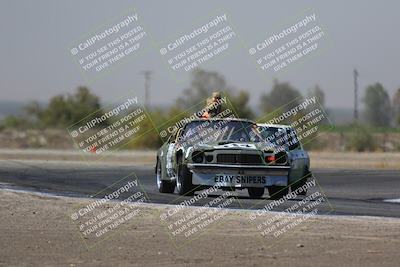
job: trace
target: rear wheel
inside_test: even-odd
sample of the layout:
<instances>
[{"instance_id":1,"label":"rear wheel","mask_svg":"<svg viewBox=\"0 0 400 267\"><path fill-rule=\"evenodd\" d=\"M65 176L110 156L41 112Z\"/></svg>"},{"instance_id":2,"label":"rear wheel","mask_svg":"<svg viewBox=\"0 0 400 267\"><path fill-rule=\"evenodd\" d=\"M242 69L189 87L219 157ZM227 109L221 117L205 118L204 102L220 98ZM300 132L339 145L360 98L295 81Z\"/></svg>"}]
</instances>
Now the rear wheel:
<instances>
[{"instance_id":1,"label":"rear wheel","mask_svg":"<svg viewBox=\"0 0 400 267\"><path fill-rule=\"evenodd\" d=\"M270 186L269 188L268 186L269 196L270 194L270 199L276 200L279 199L288 194L288 187L284 186Z\"/></svg>"},{"instance_id":2,"label":"rear wheel","mask_svg":"<svg viewBox=\"0 0 400 267\"><path fill-rule=\"evenodd\" d=\"M291 191L293 192L304 185L305 185L308 179L308 178L312 177L312 174L307 167L304 169L303 176L304 177L302 177L296 181L291 185ZM303 190L300 191L302 192L298 192L298 195L306 195L307 193L307 189Z\"/></svg>"},{"instance_id":3,"label":"rear wheel","mask_svg":"<svg viewBox=\"0 0 400 267\"><path fill-rule=\"evenodd\" d=\"M250 187L252 188L247 188L249 196L252 198L261 198L263 195L265 190L264 187L260 188L254 187Z\"/></svg>"},{"instance_id":4,"label":"rear wheel","mask_svg":"<svg viewBox=\"0 0 400 267\"><path fill-rule=\"evenodd\" d=\"M178 171L176 183L176 187L179 195L194 195L194 189L192 183L192 174L187 167L187 165L181 163L181 160L178 160Z\"/></svg>"},{"instance_id":5,"label":"rear wheel","mask_svg":"<svg viewBox=\"0 0 400 267\"><path fill-rule=\"evenodd\" d=\"M160 193L173 193L175 189L175 183L170 181L164 180L162 180L162 169L161 164L159 160L157 160L156 172L157 184L158 189Z\"/></svg>"}]
</instances>

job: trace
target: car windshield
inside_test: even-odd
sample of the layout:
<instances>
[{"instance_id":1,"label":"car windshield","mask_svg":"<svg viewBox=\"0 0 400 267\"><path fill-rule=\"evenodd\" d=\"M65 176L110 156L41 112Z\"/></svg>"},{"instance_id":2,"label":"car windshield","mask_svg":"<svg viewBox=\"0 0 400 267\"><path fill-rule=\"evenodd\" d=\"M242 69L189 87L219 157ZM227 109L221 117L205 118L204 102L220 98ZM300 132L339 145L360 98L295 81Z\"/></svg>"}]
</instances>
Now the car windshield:
<instances>
[{"instance_id":1,"label":"car windshield","mask_svg":"<svg viewBox=\"0 0 400 267\"><path fill-rule=\"evenodd\" d=\"M189 123L185 126L181 135L181 141L190 145L202 143L215 143L224 144L234 142L262 142L263 139L259 133L255 124L250 122L244 121L220 120L206 120L202 121L194 121Z\"/></svg>"},{"instance_id":2,"label":"car windshield","mask_svg":"<svg viewBox=\"0 0 400 267\"><path fill-rule=\"evenodd\" d=\"M273 127L261 126L263 127L259 127L259 132L264 139L276 145L278 145L282 144L282 140L285 136L285 130L282 128L277 127Z\"/></svg>"},{"instance_id":3,"label":"car windshield","mask_svg":"<svg viewBox=\"0 0 400 267\"><path fill-rule=\"evenodd\" d=\"M257 128L259 132L262 137L266 142L271 143L280 148L283 150L287 149L288 143L288 136L285 129L280 127L261 126Z\"/></svg>"}]
</instances>

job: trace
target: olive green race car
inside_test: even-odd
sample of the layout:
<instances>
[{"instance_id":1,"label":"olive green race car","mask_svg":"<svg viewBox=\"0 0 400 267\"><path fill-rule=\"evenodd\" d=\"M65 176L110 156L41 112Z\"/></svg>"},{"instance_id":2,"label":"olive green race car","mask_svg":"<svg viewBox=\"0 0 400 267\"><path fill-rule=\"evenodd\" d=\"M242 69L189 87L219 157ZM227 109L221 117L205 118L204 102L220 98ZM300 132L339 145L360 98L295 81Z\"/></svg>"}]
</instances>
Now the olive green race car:
<instances>
[{"instance_id":1,"label":"olive green race car","mask_svg":"<svg viewBox=\"0 0 400 267\"><path fill-rule=\"evenodd\" d=\"M158 190L162 193L173 193L176 188L179 195L193 195L197 191L212 187L217 187L223 190L238 190L247 189L250 197L255 198L262 197L267 187L271 198L277 199L288 193L291 164L288 157L288 151L282 150L272 142L267 141L260 133L258 127L254 122L243 119L219 119L199 119L190 121L181 128L173 133L158 151L155 170Z\"/></svg>"}]
</instances>

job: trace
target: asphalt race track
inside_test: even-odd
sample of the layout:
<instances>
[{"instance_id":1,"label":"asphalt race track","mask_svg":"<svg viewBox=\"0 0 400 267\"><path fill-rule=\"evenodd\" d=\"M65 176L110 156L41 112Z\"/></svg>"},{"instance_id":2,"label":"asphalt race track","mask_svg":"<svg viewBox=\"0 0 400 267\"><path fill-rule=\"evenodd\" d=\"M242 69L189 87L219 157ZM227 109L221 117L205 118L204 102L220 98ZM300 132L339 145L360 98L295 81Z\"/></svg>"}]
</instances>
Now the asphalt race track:
<instances>
[{"instance_id":1,"label":"asphalt race track","mask_svg":"<svg viewBox=\"0 0 400 267\"><path fill-rule=\"evenodd\" d=\"M124 165L93 163L89 164L83 163L60 161L34 161L0 160L0 185L5 188L20 189L63 195L81 197L93 196L100 197L115 190L111 185L134 172L138 178L151 203L172 204L178 204L191 197L180 197L176 194L162 194L157 191L153 166L139 166L133 167ZM319 206L319 214L354 215L400 217L400 203L383 202L387 199L400 199L400 171L392 170L313 170L314 176L320 187L313 188L308 194L312 194L315 190L319 190L325 194L327 200ZM247 194L247 190L233 192L236 197L230 208L243 209L259 209L271 202L266 191L263 199L250 199ZM290 200L273 210L279 211L283 210L305 197L300 197ZM208 198L199 200L196 205L203 205L223 193L222 191L209 196ZM95 195L101 190L101 194Z\"/></svg>"}]
</instances>

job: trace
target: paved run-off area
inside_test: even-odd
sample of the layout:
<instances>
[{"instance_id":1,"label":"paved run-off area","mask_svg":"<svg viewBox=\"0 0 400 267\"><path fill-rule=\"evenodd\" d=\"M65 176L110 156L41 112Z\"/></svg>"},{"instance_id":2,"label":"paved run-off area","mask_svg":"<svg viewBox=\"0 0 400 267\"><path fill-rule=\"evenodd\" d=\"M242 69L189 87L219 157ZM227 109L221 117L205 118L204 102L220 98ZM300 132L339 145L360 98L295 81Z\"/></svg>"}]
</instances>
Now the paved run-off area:
<instances>
[{"instance_id":1,"label":"paved run-off area","mask_svg":"<svg viewBox=\"0 0 400 267\"><path fill-rule=\"evenodd\" d=\"M19 189L25 189L62 195L84 197L94 196L102 190L103 193L95 197L99 198L115 190L111 186L125 177L134 176L138 178L143 190L148 196L147 202L158 204L178 204L185 199L189 201L190 197L180 197L176 194L167 194L159 193L157 189L154 168L151 164L145 165L114 162L101 162L53 161L35 160L0 160L0 187ZM318 191L325 196L325 201L319 207L319 214L354 215L375 216L396 217L400 218L400 204L384 201L390 199L400 199L400 172L396 170L354 170L332 169L312 169L317 185L309 189L308 196ZM247 190L232 192L237 197L237 201L230 203L229 207L239 209L261 209L267 203L271 202L266 191L262 200L248 198ZM210 197L201 199L192 205L202 206L224 192L213 192ZM279 212L302 200L300 196L273 209Z\"/></svg>"}]
</instances>

